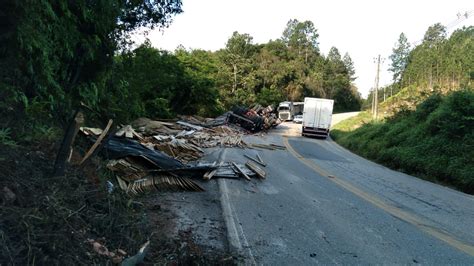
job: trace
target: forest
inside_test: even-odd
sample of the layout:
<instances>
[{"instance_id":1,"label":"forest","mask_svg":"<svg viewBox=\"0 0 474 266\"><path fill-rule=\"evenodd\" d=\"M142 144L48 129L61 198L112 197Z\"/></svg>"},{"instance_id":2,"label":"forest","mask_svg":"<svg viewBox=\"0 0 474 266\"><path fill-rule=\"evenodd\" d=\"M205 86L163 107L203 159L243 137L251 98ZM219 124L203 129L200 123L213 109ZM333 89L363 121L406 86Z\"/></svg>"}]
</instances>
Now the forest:
<instances>
[{"instance_id":1,"label":"forest","mask_svg":"<svg viewBox=\"0 0 474 266\"><path fill-rule=\"evenodd\" d=\"M474 27L470 26L457 29L448 36L447 28L438 22L427 28L422 40L412 45L402 31L392 50L392 54L388 57L389 61L389 70L393 75L392 84L379 88L378 95L379 102L387 101L380 108L392 114L404 108L411 108L433 94L444 94L462 89L472 89L474 76L474 31ZM372 89L364 107L369 108L374 93Z\"/></svg>"},{"instance_id":2,"label":"forest","mask_svg":"<svg viewBox=\"0 0 474 266\"><path fill-rule=\"evenodd\" d=\"M182 12L180 1L151 2L145 1L72 1L56 1L42 0L31 3L26 1L7 1L1 9L0 18L3 22L0 34L0 110L1 134L3 139L26 140L43 136L53 136L57 129L63 128L76 109L87 109L89 118L105 121L110 118L124 122L142 116L160 118L167 118L180 114L195 114L203 116L216 116L237 105L275 105L284 100L300 101L307 96L335 99L335 111L359 110L362 102L353 81L356 77L352 60L348 54L341 55L336 47L331 48L326 56L319 51L319 36L316 26L310 21L290 20L282 32L281 38L257 45L249 34L229 31L230 36L222 50L212 51L177 47L175 51L165 51L154 48L148 40L137 46L130 37L144 28L165 28L172 20L172 16Z\"/></svg>"}]
</instances>

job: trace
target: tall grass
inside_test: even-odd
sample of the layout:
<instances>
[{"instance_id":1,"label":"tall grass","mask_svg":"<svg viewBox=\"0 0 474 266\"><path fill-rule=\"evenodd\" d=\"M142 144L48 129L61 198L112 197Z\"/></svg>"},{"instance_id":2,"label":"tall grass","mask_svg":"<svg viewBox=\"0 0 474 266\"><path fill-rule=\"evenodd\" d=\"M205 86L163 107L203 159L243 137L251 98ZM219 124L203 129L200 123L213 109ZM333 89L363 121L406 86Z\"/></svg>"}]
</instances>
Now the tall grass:
<instances>
[{"instance_id":1,"label":"tall grass","mask_svg":"<svg viewBox=\"0 0 474 266\"><path fill-rule=\"evenodd\" d=\"M416 175L429 180L446 184L468 193L474 194L474 90L462 90L445 96L433 95L417 106L416 111L403 110L381 122L368 122L367 113L363 113L356 117L335 126L331 134L338 143L360 155L392 168Z\"/></svg>"}]
</instances>

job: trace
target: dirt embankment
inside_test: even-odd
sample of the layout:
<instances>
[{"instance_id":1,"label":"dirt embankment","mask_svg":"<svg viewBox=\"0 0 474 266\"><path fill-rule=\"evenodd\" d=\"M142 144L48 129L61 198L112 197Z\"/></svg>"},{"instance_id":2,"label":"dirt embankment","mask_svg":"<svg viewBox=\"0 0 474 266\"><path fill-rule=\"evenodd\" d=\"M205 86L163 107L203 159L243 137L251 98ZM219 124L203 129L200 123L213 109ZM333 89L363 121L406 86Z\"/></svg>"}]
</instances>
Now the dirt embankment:
<instances>
[{"instance_id":1,"label":"dirt embankment","mask_svg":"<svg viewBox=\"0 0 474 266\"><path fill-rule=\"evenodd\" d=\"M108 194L106 182L108 173L100 160L93 160L85 168L69 167L64 177L52 177L51 173L57 147L48 143L29 147L13 146L0 146L0 153L0 240L0 264L102 264L120 261L134 255L143 243L150 239L150 247L144 261L145 264L233 264L233 258L227 255L222 223L214 194L194 193L152 193L139 198L131 198L118 189ZM93 248L93 241L108 249L108 255L104 255Z\"/></svg>"}]
</instances>

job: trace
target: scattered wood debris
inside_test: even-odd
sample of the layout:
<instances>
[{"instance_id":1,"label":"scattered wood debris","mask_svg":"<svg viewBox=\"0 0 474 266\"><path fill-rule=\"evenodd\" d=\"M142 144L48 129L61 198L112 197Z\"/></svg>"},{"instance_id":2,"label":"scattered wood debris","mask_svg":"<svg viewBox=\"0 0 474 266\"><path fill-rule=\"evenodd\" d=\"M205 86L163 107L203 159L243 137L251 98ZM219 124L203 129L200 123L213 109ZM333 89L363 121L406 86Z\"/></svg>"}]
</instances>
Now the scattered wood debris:
<instances>
[{"instance_id":1,"label":"scattered wood debris","mask_svg":"<svg viewBox=\"0 0 474 266\"><path fill-rule=\"evenodd\" d=\"M247 131L255 132L273 127L281 123L273 113L271 107L264 108L258 105L251 108L237 107L221 116L213 119L196 116L180 116L178 120L154 120L147 118L138 118L129 125L123 125L111 131L111 121L104 130L98 128L80 127L80 131L95 143L82 161L88 160L100 144L103 155L109 160L107 167L115 173L120 188L131 194L137 194L149 191L177 190L194 191L205 191L202 187L192 179L198 177L207 180L218 177L225 178L238 178L242 177L250 181L252 177L266 178L266 172L257 165L265 168L266 164L258 154L255 158L245 155L250 161L245 164L239 164L234 162L208 163L192 164L204 155L204 148L218 147L261 148L275 150L286 148L275 144L266 145L262 144L248 144L243 140L243 136Z\"/></svg>"}]
</instances>

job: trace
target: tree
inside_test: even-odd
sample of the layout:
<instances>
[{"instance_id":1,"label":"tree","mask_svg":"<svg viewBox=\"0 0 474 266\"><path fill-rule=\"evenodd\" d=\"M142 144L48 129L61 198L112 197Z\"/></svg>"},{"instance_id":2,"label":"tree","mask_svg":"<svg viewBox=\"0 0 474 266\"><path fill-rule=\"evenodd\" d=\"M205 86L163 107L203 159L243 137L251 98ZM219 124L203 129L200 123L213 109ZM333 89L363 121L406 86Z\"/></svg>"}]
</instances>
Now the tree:
<instances>
[{"instance_id":1,"label":"tree","mask_svg":"<svg viewBox=\"0 0 474 266\"><path fill-rule=\"evenodd\" d=\"M347 75L349 74L345 64L342 59L339 50L335 47L331 47L327 57L328 64L334 73L339 74Z\"/></svg>"},{"instance_id":2,"label":"tree","mask_svg":"<svg viewBox=\"0 0 474 266\"><path fill-rule=\"evenodd\" d=\"M402 74L406 68L409 59L410 51L410 45L404 33L402 32L399 37L398 41L395 45L389 58L391 62L389 69L393 74L393 83L399 83L401 79Z\"/></svg>"},{"instance_id":3,"label":"tree","mask_svg":"<svg viewBox=\"0 0 474 266\"><path fill-rule=\"evenodd\" d=\"M326 97L329 98L334 99L335 103L334 110L338 112L359 110L361 106L360 96L357 91L356 87L351 84L351 82L355 73L352 61L347 52L342 60L339 50L335 47L332 47L329 52L326 59L324 82L324 87L326 91Z\"/></svg>"},{"instance_id":4,"label":"tree","mask_svg":"<svg viewBox=\"0 0 474 266\"><path fill-rule=\"evenodd\" d=\"M232 94L236 91L238 83L238 75L242 70L241 66L245 64L253 53L253 47L252 42L253 38L248 34L241 34L235 31L229 39L226 44L224 56L224 61L232 67L233 82L232 87Z\"/></svg>"},{"instance_id":5,"label":"tree","mask_svg":"<svg viewBox=\"0 0 474 266\"><path fill-rule=\"evenodd\" d=\"M349 71L346 67L345 63L342 59L338 49L335 47L331 47L327 57L327 70L328 74L336 79L339 79L341 84L343 83L344 84L349 85L350 81L350 76Z\"/></svg>"},{"instance_id":6,"label":"tree","mask_svg":"<svg viewBox=\"0 0 474 266\"><path fill-rule=\"evenodd\" d=\"M172 107L176 112L184 114L196 114L204 116L211 116L221 114L222 108L218 102L218 92L216 84L217 62L216 57L213 53L198 49L189 51L183 50L179 50L175 51L175 55L180 62L184 69L183 82L183 87L178 90L172 100Z\"/></svg>"},{"instance_id":7,"label":"tree","mask_svg":"<svg viewBox=\"0 0 474 266\"><path fill-rule=\"evenodd\" d=\"M306 64L311 53L319 53L318 40L319 35L313 23L310 21L299 22L297 19L293 19L288 22L286 28L283 33L283 37L282 38L289 48L295 52L299 56L303 56Z\"/></svg>"},{"instance_id":8,"label":"tree","mask_svg":"<svg viewBox=\"0 0 474 266\"><path fill-rule=\"evenodd\" d=\"M353 81L358 78L355 75L355 70L353 62L349 54L346 52L343 58L343 63L347 70L351 81Z\"/></svg>"},{"instance_id":9,"label":"tree","mask_svg":"<svg viewBox=\"0 0 474 266\"><path fill-rule=\"evenodd\" d=\"M474 48L474 26L466 27L456 30L447 40L445 28L440 24L435 24L426 31L423 43L417 46L410 52L409 61L402 74L402 80L404 84L408 83L419 90L426 87L430 90L439 90L443 91L459 89L461 87L467 87L472 86L472 79L470 75L474 65L473 55L472 51Z\"/></svg>"},{"instance_id":10,"label":"tree","mask_svg":"<svg viewBox=\"0 0 474 266\"><path fill-rule=\"evenodd\" d=\"M79 0L75 1L57 0L40 0L36 1L16 0L5 0L0 8L2 21L6 21L0 34L0 86L9 89L1 92L1 96L11 100L11 105L15 104L15 99L22 98L23 107L16 105L17 111L20 113L33 105L40 106L42 111L56 118L49 121L65 121L74 106L78 106L81 101L88 101L96 109L102 93L106 91L99 87L107 76L113 63L116 51L127 43L127 38L130 33L142 27L166 27L171 20L171 16L181 12L181 0L159 1L121 1L111 0L97 1ZM41 112L32 112L32 116Z\"/></svg>"},{"instance_id":11,"label":"tree","mask_svg":"<svg viewBox=\"0 0 474 266\"><path fill-rule=\"evenodd\" d=\"M428 28L424 35L423 42L424 44L428 44L429 46L438 44L446 39L447 34L446 31L446 27L439 23L436 23Z\"/></svg>"},{"instance_id":12,"label":"tree","mask_svg":"<svg viewBox=\"0 0 474 266\"><path fill-rule=\"evenodd\" d=\"M436 23L428 28L424 36L422 46L421 53L425 56L424 60L430 65L426 68L428 77L429 87L432 91L434 86L439 80L439 75L440 57L441 57L439 48L443 43L446 39L446 27L445 27L439 23ZM433 76L433 71L435 73Z\"/></svg>"}]
</instances>

